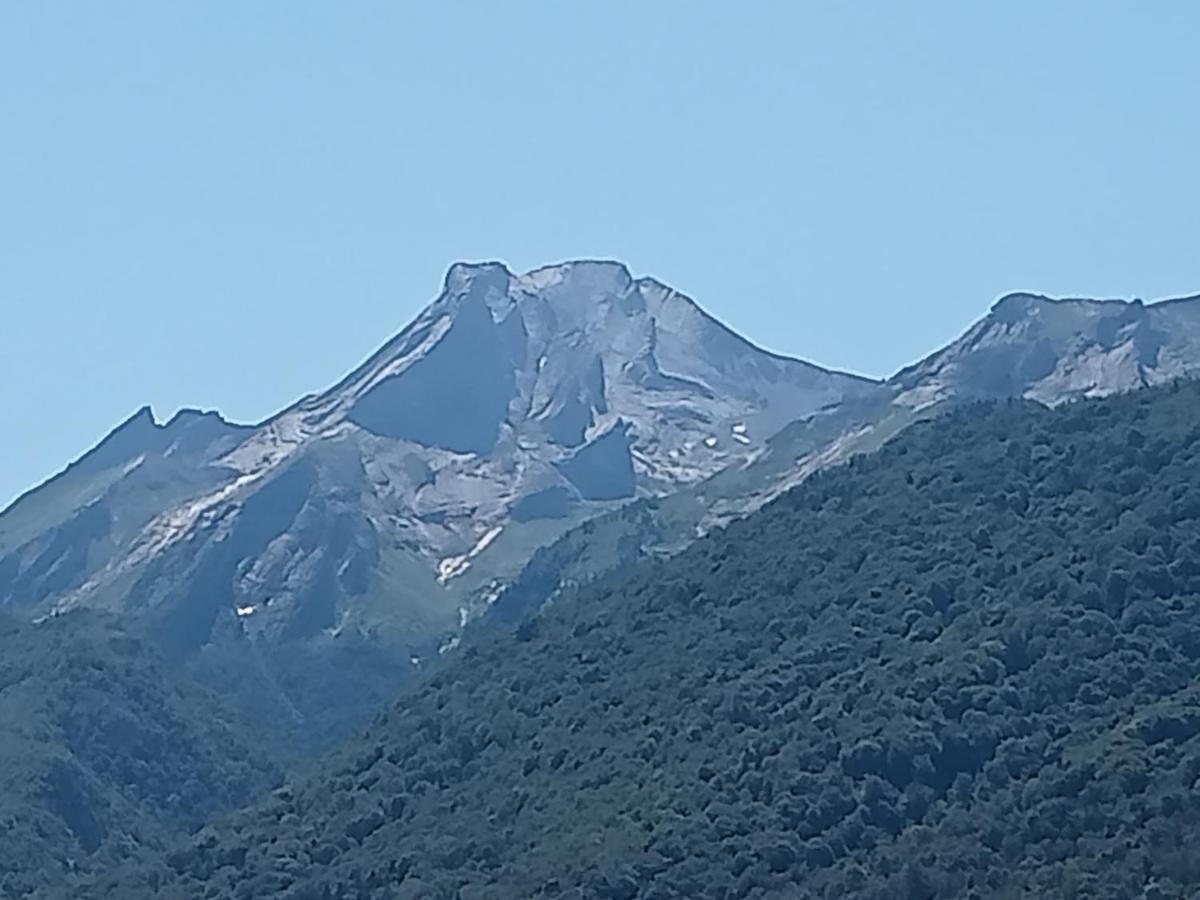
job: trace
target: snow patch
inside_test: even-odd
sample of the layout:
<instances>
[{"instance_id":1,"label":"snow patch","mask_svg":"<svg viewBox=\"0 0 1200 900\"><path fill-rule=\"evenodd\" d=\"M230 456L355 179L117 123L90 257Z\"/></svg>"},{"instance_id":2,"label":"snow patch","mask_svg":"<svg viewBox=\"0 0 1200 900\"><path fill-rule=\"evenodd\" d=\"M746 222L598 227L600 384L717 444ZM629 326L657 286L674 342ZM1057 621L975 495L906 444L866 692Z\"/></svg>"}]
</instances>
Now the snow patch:
<instances>
[{"instance_id":1,"label":"snow patch","mask_svg":"<svg viewBox=\"0 0 1200 900\"><path fill-rule=\"evenodd\" d=\"M482 553L499 535L503 530L503 526L498 525L493 527L484 533L467 553L445 558L439 561L437 581L444 586L449 581L464 574L471 567L471 561Z\"/></svg>"},{"instance_id":2,"label":"snow patch","mask_svg":"<svg viewBox=\"0 0 1200 900\"><path fill-rule=\"evenodd\" d=\"M704 439L704 445L709 448L715 448L718 443L718 438L711 436Z\"/></svg>"},{"instance_id":3,"label":"snow patch","mask_svg":"<svg viewBox=\"0 0 1200 900\"><path fill-rule=\"evenodd\" d=\"M450 580L463 574L469 569L471 564L469 555L465 554L445 558L439 561L437 579L440 584L445 585Z\"/></svg>"},{"instance_id":4,"label":"snow patch","mask_svg":"<svg viewBox=\"0 0 1200 900\"><path fill-rule=\"evenodd\" d=\"M255 612L257 607L253 605L243 606L236 607L235 612L238 617L243 618L250 616Z\"/></svg>"},{"instance_id":5,"label":"snow patch","mask_svg":"<svg viewBox=\"0 0 1200 900\"><path fill-rule=\"evenodd\" d=\"M497 525L490 529L480 538L476 544L468 554L469 558L474 558L484 551L499 535L503 530L503 525Z\"/></svg>"}]
</instances>

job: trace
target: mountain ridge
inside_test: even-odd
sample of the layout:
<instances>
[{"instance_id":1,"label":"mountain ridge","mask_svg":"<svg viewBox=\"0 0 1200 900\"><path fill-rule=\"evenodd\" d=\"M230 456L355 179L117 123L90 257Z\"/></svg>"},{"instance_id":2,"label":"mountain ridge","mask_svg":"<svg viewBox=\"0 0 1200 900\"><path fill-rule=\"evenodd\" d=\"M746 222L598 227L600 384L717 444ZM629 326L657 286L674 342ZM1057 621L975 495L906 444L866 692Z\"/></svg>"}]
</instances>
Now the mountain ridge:
<instances>
[{"instance_id":1,"label":"mountain ridge","mask_svg":"<svg viewBox=\"0 0 1200 900\"><path fill-rule=\"evenodd\" d=\"M703 311L692 299L651 278L635 278L622 263L574 260L517 275L499 263L457 264L447 271L441 293L403 329L326 391L308 395L254 426L235 426L217 417L177 416L162 427L143 409L83 458L88 460L31 493L0 520L0 603L24 603L36 614L93 605L142 620L184 656L240 633L254 645L387 639L397 659L420 661L452 645L466 622L486 612L496 593L535 549L591 517L640 496L663 495L752 456L755 446L799 415L876 388L876 382L763 351ZM173 428L191 437L176 448Z\"/></svg>"},{"instance_id":2,"label":"mountain ridge","mask_svg":"<svg viewBox=\"0 0 1200 900\"><path fill-rule=\"evenodd\" d=\"M875 449L908 426L973 401L1021 397L1051 405L1195 377L1200 371L1200 294L1152 302L1053 297L1017 291L996 300L987 314L948 344L885 379L877 395L850 400L792 423L763 444L750 460L656 502L640 501L635 508L614 511L590 523L586 536L567 534L532 558L530 569L512 581L499 602L513 607L499 618L508 624L568 589L636 563L641 558L675 552L697 536L749 514L814 473ZM598 555L593 546L609 548Z\"/></svg>"},{"instance_id":3,"label":"mountain ridge","mask_svg":"<svg viewBox=\"0 0 1200 900\"><path fill-rule=\"evenodd\" d=\"M905 427L973 400L1022 396L1046 403L1134 388L1200 372L1200 304L1182 298L1149 304L1006 295L958 339L881 382L763 351L680 292L611 260L577 260L516 273L497 262L457 263L446 272L440 293L412 321L325 391L311 393L255 425L233 425L218 414L184 409L160 425L149 408L140 410L63 473L24 496L0 516L0 604L33 616L93 605L142 624L201 679L236 693L241 704L324 743L364 720L391 690L457 645L470 623L486 620L499 602L504 623L562 591L646 556L677 552L698 536L751 512L819 470L876 448ZM333 703L321 678L347 688ZM576 529L586 524L597 548L586 548Z\"/></svg>"}]
</instances>

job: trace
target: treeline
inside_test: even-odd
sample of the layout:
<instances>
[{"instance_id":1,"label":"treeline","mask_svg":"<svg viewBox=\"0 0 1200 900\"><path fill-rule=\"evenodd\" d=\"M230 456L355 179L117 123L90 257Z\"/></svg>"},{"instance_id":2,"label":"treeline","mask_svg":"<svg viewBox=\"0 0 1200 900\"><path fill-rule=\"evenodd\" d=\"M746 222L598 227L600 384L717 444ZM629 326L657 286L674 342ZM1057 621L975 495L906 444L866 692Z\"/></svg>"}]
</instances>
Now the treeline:
<instances>
[{"instance_id":1,"label":"treeline","mask_svg":"<svg viewBox=\"0 0 1200 900\"><path fill-rule=\"evenodd\" d=\"M812 479L759 513L625 579L564 597L508 635L482 638L317 771L150 862L119 871L86 892L89 897L327 900L554 898L629 900L1036 898L1186 898L1200 891L1200 387L1188 384L1051 410L1024 403L972 408L949 419L915 426L878 453Z\"/></svg>"}]
</instances>

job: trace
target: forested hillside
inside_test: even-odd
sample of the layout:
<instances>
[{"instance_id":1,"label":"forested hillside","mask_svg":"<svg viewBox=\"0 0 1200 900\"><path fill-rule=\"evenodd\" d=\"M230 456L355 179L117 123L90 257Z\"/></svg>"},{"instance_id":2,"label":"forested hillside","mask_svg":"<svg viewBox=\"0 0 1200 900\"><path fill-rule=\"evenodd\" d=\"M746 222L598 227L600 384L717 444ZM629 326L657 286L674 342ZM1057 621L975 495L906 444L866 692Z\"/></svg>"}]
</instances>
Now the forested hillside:
<instances>
[{"instance_id":1,"label":"forested hillside","mask_svg":"<svg viewBox=\"0 0 1200 900\"><path fill-rule=\"evenodd\" d=\"M33 626L0 617L0 897L15 898L63 878L74 879L136 852L154 851L200 825L214 813L244 802L270 787L277 776L269 748L211 696L180 679L162 665L154 648L98 614L80 611Z\"/></svg>"},{"instance_id":2,"label":"forested hillside","mask_svg":"<svg viewBox=\"0 0 1200 900\"><path fill-rule=\"evenodd\" d=\"M482 638L321 768L150 864L117 872L89 894L114 898L434 898L468 900L536 897L635 900L759 898L1193 898L1200 887L1200 487L1200 387L1189 384L1048 410L1030 403L973 407L948 420L916 425L875 455L819 475L747 519L627 578L563 598L507 635Z\"/></svg>"}]
</instances>

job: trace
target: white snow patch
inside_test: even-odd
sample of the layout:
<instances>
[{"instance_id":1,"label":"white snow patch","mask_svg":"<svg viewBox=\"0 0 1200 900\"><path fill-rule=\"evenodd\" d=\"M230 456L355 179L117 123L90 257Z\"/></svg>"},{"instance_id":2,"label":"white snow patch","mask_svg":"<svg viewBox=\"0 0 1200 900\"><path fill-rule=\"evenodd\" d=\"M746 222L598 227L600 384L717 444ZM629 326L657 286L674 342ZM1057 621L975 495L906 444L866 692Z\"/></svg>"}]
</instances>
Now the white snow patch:
<instances>
[{"instance_id":1,"label":"white snow patch","mask_svg":"<svg viewBox=\"0 0 1200 900\"><path fill-rule=\"evenodd\" d=\"M740 434L745 435L747 432L747 426L743 423L737 423L732 426L732 430L734 434Z\"/></svg>"},{"instance_id":2,"label":"white snow patch","mask_svg":"<svg viewBox=\"0 0 1200 900\"><path fill-rule=\"evenodd\" d=\"M442 559L438 564L438 574L437 579L439 583L444 585L450 580L465 573L471 565L469 555L459 555Z\"/></svg>"},{"instance_id":3,"label":"white snow patch","mask_svg":"<svg viewBox=\"0 0 1200 900\"><path fill-rule=\"evenodd\" d=\"M732 436L734 440L740 444L744 445L748 445L751 443L751 439L744 434L735 432Z\"/></svg>"},{"instance_id":4,"label":"white snow patch","mask_svg":"<svg viewBox=\"0 0 1200 900\"><path fill-rule=\"evenodd\" d=\"M718 438L711 436L704 439L705 446L711 449L716 447L718 443Z\"/></svg>"},{"instance_id":5,"label":"white snow patch","mask_svg":"<svg viewBox=\"0 0 1200 900\"><path fill-rule=\"evenodd\" d=\"M504 526L498 525L490 529L480 538L476 544L468 554L469 558L474 558L484 551L499 535L503 530Z\"/></svg>"},{"instance_id":6,"label":"white snow patch","mask_svg":"<svg viewBox=\"0 0 1200 900\"><path fill-rule=\"evenodd\" d=\"M461 642L461 636L455 635L448 640L439 647L438 650L439 655L444 655L458 647Z\"/></svg>"},{"instance_id":7,"label":"white snow patch","mask_svg":"<svg viewBox=\"0 0 1200 900\"><path fill-rule=\"evenodd\" d=\"M485 550L499 535L503 530L503 526L494 526L482 535L468 553L445 558L439 561L437 568L438 572L437 579L440 584L444 585L449 581L464 574L471 566L471 561Z\"/></svg>"},{"instance_id":8,"label":"white snow patch","mask_svg":"<svg viewBox=\"0 0 1200 900\"><path fill-rule=\"evenodd\" d=\"M236 615L239 617L244 618L251 615L255 612L257 607L253 605L243 606L236 607Z\"/></svg>"},{"instance_id":9,"label":"white snow patch","mask_svg":"<svg viewBox=\"0 0 1200 900\"><path fill-rule=\"evenodd\" d=\"M122 475L128 475L142 465L145 460L145 455L139 455L136 459L132 460L123 468Z\"/></svg>"}]
</instances>

